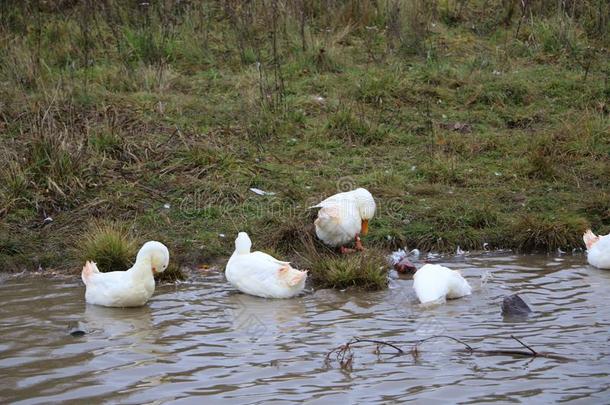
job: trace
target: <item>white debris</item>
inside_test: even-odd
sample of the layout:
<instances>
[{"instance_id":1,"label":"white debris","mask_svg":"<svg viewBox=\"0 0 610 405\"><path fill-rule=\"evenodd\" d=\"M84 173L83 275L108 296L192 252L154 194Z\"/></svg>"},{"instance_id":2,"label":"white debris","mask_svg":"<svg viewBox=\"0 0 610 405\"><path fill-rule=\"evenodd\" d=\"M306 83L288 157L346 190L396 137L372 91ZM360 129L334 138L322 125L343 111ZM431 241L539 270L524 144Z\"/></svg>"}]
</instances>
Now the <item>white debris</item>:
<instances>
[{"instance_id":1,"label":"white debris","mask_svg":"<svg viewBox=\"0 0 610 405\"><path fill-rule=\"evenodd\" d=\"M172 206L168 203L165 203L163 207L166 209L170 209L171 207Z\"/></svg>"},{"instance_id":2,"label":"white debris","mask_svg":"<svg viewBox=\"0 0 610 405\"><path fill-rule=\"evenodd\" d=\"M486 285L489 281L494 279L494 277L492 273L488 271L487 271L481 275L481 285L480 283L481 288L485 287Z\"/></svg>"},{"instance_id":3,"label":"white debris","mask_svg":"<svg viewBox=\"0 0 610 405\"><path fill-rule=\"evenodd\" d=\"M427 256L427 259L430 260L434 260L440 258L440 254L433 252L429 252Z\"/></svg>"},{"instance_id":4,"label":"white debris","mask_svg":"<svg viewBox=\"0 0 610 405\"><path fill-rule=\"evenodd\" d=\"M489 245L486 241L484 244L483 242L483 250L487 251L491 250L489 249Z\"/></svg>"},{"instance_id":5,"label":"white debris","mask_svg":"<svg viewBox=\"0 0 610 405\"><path fill-rule=\"evenodd\" d=\"M276 194L275 192L270 192L262 190L258 188L250 188L250 191L254 192L255 194L263 196L266 195L272 196Z\"/></svg>"},{"instance_id":6,"label":"white debris","mask_svg":"<svg viewBox=\"0 0 610 405\"><path fill-rule=\"evenodd\" d=\"M225 238L227 236L225 234L221 233L220 232L218 236L222 238Z\"/></svg>"},{"instance_id":7,"label":"white debris","mask_svg":"<svg viewBox=\"0 0 610 405\"><path fill-rule=\"evenodd\" d=\"M402 259L407 258L407 257L415 260L419 258L420 254L420 253L419 249L412 249L408 253L406 249L400 249L396 251L395 251L389 256L389 260L392 265L399 263Z\"/></svg>"},{"instance_id":8,"label":"white debris","mask_svg":"<svg viewBox=\"0 0 610 405\"><path fill-rule=\"evenodd\" d=\"M459 245L458 244L456 251L456 255L460 256L465 254L465 252L461 249Z\"/></svg>"},{"instance_id":9,"label":"white debris","mask_svg":"<svg viewBox=\"0 0 610 405\"><path fill-rule=\"evenodd\" d=\"M391 253L390 257L390 261L392 265L396 264L402 260L403 258L407 257L407 253L403 248Z\"/></svg>"}]
</instances>

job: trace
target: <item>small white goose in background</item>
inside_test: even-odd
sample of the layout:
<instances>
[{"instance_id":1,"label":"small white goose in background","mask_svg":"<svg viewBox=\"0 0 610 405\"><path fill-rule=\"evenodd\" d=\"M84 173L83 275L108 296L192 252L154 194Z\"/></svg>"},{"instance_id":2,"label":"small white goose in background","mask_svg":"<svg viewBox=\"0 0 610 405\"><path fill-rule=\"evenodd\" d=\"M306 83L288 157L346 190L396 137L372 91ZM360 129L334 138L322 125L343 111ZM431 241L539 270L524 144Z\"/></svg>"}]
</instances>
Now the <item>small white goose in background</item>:
<instances>
[{"instance_id":1,"label":"small white goose in background","mask_svg":"<svg viewBox=\"0 0 610 405\"><path fill-rule=\"evenodd\" d=\"M587 248L587 255L588 263L595 267L602 269L610 269L610 234L603 236L596 236L589 228L582 237Z\"/></svg>"},{"instance_id":2,"label":"small white goose in background","mask_svg":"<svg viewBox=\"0 0 610 405\"><path fill-rule=\"evenodd\" d=\"M235 241L235 251L227 263L225 274L228 281L236 288L244 293L265 298L290 298L298 294L304 289L307 272L298 270L291 267L289 262L280 261L265 253L257 251L250 252L252 243L246 232L240 232Z\"/></svg>"},{"instance_id":3,"label":"small white goose in background","mask_svg":"<svg viewBox=\"0 0 610 405\"><path fill-rule=\"evenodd\" d=\"M320 208L317 218L314 223L317 237L326 244L332 247L340 247L342 253L347 253L353 251L343 246L355 240L355 250L364 250L359 236L365 236L368 232L368 226L369 220L375 215L376 205L374 199L369 191L363 188L359 188L351 191L339 193L327 198L318 204L309 208Z\"/></svg>"},{"instance_id":4,"label":"small white goose in background","mask_svg":"<svg viewBox=\"0 0 610 405\"><path fill-rule=\"evenodd\" d=\"M149 241L142 246L137 255L135 264L129 269L125 271L116 271L104 273L100 272L94 262L87 261L82 271L81 277L86 287L85 299L87 303L110 307L135 307L145 305L154 292L155 288L154 274L165 270L169 263L169 252L166 246L159 242Z\"/></svg>"},{"instance_id":5,"label":"small white goose in background","mask_svg":"<svg viewBox=\"0 0 610 405\"><path fill-rule=\"evenodd\" d=\"M471 294L472 290L467 281L463 278L459 272L436 264L426 264L417 271L413 277L414 281L413 286L418 298L422 304L445 299L459 298Z\"/></svg>"}]
</instances>

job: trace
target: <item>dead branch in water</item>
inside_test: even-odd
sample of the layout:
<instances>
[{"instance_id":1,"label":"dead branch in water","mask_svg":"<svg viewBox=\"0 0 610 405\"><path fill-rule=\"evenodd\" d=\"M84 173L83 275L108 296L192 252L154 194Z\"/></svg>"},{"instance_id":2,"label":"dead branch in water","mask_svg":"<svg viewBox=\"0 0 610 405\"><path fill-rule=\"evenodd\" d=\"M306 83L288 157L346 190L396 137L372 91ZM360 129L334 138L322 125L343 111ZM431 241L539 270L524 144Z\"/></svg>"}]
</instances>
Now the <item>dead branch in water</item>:
<instances>
[{"instance_id":1,"label":"dead branch in water","mask_svg":"<svg viewBox=\"0 0 610 405\"><path fill-rule=\"evenodd\" d=\"M510 356L533 357L540 357L563 361L570 361L571 359L558 355L552 353L540 352L535 351L534 349L513 335L509 336L528 350L504 349L495 349L491 350L474 348L459 339L450 336L442 335L436 335L416 342L413 346L416 351L419 345L434 338L447 338L464 345L468 353L474 353L483 355L494 356L503 355Z\"/></svg>"},{"instance_id":2,"label":"dead branch in water","mask_svg":"<svg viewBox=\"0 0 610 405\"><path fill-rule=\"evenodd\" d=\"M481 349L473 347L462 340L448 335L434 335L413 343L409 352L415 361L419 356L419 349L422 344L428 341L441 338L445 339L449 339L464 346L464 351L470 354L477 354L491 356L509 356L532 357L540 357L562 361L571 361L572 359L551 353L542 352L538 352L518 338L513 335L509 336L516 341L527 350L510 349ZM328 352L325 357L325 363L329 366L333 358L338 362L342 369L350 370L352 369L354 353L353 346L358 343L372 343L376 345L376 353L381 354L380 349L383 347L389 347L395 350L395 355L403 355L408 353L395 344L379 340L367 339L363 339L355 337L350 340L346 343L335 348Z\"/></svg>"},{"instance_id":3,"label":"dead branch in water","mask_svg":"<svg viewBox=\"0 0 610 405\"><path fill-rule=\"evenodd\" d=\"M372 343L376 344L376 353L381 355L380 349L384 346L390 347L396 350L396 355L400 355L405 354L403 350L394 344L387 342L378 340L366 339L362 339L355 337L346 343L335 348L328 352L325 357L325 364L330 365L332 356L335 355L335 359L340 365L342 369L351 370L353 362L353 354L352 345L359 343Z\"/></svg>"}]
</instances>

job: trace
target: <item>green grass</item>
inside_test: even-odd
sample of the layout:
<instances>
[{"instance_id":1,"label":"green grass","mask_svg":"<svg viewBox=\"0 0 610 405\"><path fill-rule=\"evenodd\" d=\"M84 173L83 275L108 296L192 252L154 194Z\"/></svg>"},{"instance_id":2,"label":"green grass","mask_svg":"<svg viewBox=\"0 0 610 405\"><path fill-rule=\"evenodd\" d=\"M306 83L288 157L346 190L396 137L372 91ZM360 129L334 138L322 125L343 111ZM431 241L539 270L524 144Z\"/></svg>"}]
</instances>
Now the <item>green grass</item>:
<instances>
[{"instance_id":1,"label":"green grass","mask_svg":"<svg viewBox=\"0 0 610 405\"><path fill-rule=\"evenodd\" d=\"M46 2L36 9L34 3L10 2L0 6L7 16L0 25L0 101L0 128L0 220L0 257L4 270L47 268L77 271L82 267L83 249L71 250L70 238L99 237L108 248L105 233L91 236L88 225L93 217L125 225L139 244L152 239L167 243L176 268L230 256L237 231L248 231L260 250L273 249L290 258L299 258L302 234L311 232L312 216L307 207L347 186L369 188L380 205L364 243L372 253L405 246L427 250L482 249L484 242L495 248L543 251L581 247L580 236L587 226L602 234L610 232L610 135L609 7L593 1L577 2L574 9L556 10L557 2L536 2L519 26L520 12L502 8L507 2L466 1L461 9L446 1L401 0L397 3L383 1L335 2L327 8L307 1L302 38L299 2L282 2L275 15L256 1L249 8L206 2L168 2L143 9L139 5L115 4L108 9L101 3L85 11L80 3ZM366 255L361 258L324 258L319 266L337 278L325 285L346 285L341 280L357 279L357 267L376 279L378 259ZM260 197L248 190L253 186L277 194ZM42 227L47 215L54 221Z\"/></svg>"}]
</instances>

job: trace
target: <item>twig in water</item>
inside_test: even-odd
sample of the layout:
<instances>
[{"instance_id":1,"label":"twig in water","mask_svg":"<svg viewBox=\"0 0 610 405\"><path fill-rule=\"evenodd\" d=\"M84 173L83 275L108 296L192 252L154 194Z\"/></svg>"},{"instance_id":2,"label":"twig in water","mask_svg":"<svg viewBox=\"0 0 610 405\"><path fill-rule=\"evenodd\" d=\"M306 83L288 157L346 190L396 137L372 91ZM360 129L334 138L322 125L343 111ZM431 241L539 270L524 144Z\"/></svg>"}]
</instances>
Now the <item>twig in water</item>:
<instances>
[{"instance_id":1,"label":"twig in water","mask_svg":"<svg viewBox=\"0 0 610 405\"><path fill-rule=\"evenodd\" d=\"M551 353L538 352L528 345L513 335L509 336L523 346L528 351L509 349L489 350L476 348L457 338L446 335L436 335L414 342L409 352L415 361L419 356L419 346L425 342L434 339L442 338L449 339L464 346L464 350L469 354L477 354L491 356L512 356L529 357L533 358L540 357L562 361L570 361L571 359ZM346 343L333 349L326 354L326 364L329 365L333 354L336 354L336 360L340 365L342 369L352 370L354 353L351 347L357 343L372 343L377 345L377 354L380 354L379 350L381 346L387 346L396 350L398 355L407 353L402 349L394 344L379 340L369 339L363 339L355 337Z\"/></svg>"},{"instance_id":2,"label":"twig in water","mask_svg":"<svg viewBox=\"0 0 610 405\"><path fill-rule=\"evenodd\" d=\"M353 339L353 343L357 343L361 342L366 343L374 343L378 345L379 346L388 346L394 349L400 354L404 354L404 352L402 349L395 345L390 343L378 340L366 339L361 339L357 337Z\"/></svg>"},{"instance_id":3,"label":"twig in water","mask_svg":"<svg viewBox=\"0 0 610 405\"><path fill-rule=\"evenodd\" d=\"M532 352L532 355L536 357L537 355L538 357L538 353L533 349L531 347L524 343L519 339L513 335L511 335L511 337L523 346Z\"/></svg>"},{"instance_id":4,"label":"twig in water","mask_svg":"<svg viewBox=\"0 0 610 405\"><path fill-rule=\"evenodd\" d=\"M447 338L464 345L470 353L476 351L471 346L459 339L446 335L435 335L421 340L415 343L414 346L416 347L421 344L429 340L439 338Z\"/></svg>"}]
</instances>

